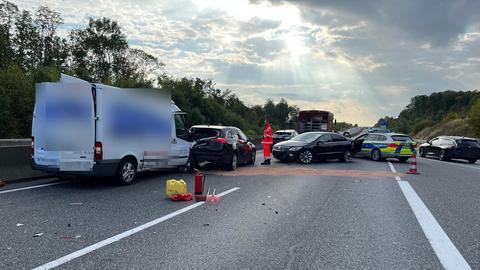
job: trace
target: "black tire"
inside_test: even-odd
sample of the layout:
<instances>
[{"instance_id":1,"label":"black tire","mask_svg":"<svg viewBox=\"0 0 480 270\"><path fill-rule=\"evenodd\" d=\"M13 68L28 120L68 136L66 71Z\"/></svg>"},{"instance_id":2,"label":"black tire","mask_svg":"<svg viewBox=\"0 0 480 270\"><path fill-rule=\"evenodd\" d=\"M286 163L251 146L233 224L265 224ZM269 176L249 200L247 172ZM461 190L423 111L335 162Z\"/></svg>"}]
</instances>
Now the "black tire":
<instances>
[{"instance_id":1,"label":"black tire","mask_svg":"<svg viewBox=\"0 0 480 270\"><path fill-rule=\"evenodd\" d=\"M193 156L189 156L187 163L183 166L180 166L179 169L180 172L189 173L193 172L197 165L197 164L194 157Z\"/></svg>"},{"instance_id":2,"label":"black tire","mask_svg":"<svg viewBox=\"0 0 480 270\"><path fill-rule=\"evenodd\" d=\"M256 151L253 151L251 155L250 160L248 162L249 165L254 165L256 160Z\"/></svg>"},{"instance_id":3,"label":"black tire","mask_svg":"<svg viewBox=\"0 0 480 270\"><path fill-rule=\"evenodd\" d=\"M405 157L404 157L400 157L397 159L401 162L405 162L409 159Z\"/></svg>"},{"instance_id":4,"label":"black tire","mask_svg":"<svg viewBox=\"0 0 480 270\"><path fill-rule=\"evenodd\" d=\"M476 159L470 159L467 161L471 164L473 164L478 160Z\"/></svg>"},{"instance_id":5,"label":"black tire","mask_svg":"<svg viewBox=\"0 0 480 270\"><path fill-rule=\"evenodd\" d=\"M344 162L350 163L352 160L353 156L351 151L346 151L343 153L343 157L340 160Z\"/></svg>"},{"instance_id":6,"label":"black tire","mask_svg":"<svg viewBox=\"0 0 480 270\"><path fill-rule=\"evenodd\" d=\"M133 183L136 175L137 169L137 165L136 161L132 158L127 157L121 160L117 168L117 171L115 177L116 182L121 185L129 185Z\"/></svg>"},{"instance_id":7,"label":"black tire","mask_svg":"<svg viewBox=\"0 0 480 270\"><path fill-rule=\"evenodd\" d=\"M236 169L238 165L238 154L235 152L234 152L231 159L230 163L226 165L226 169L232 171Z\"/></svg>"},{"instance_id":8,"label":"black tire","mask_svg":"<svg viewBox=\"0 0 480 270\"><path fill-rule=\"evenodd\" d=\"M425 157L426 155L423 147L420 147L419 150L419 156L421 157Z\"/></svg>"},{"instance_id":9,"label":"black tire","mask_svg":"<svg viewBox=\"0 0 480 270\"><path fill-rule=\"evenodd\" d=\"M444 161L448 161L449 159L447 154L445 150L441 150L439 156L439 160Z\"/></svg>"},{"instance_id":10,"label":"black tire","mask_svg":"<svg viewBox=\"0 0 480 270\"><path fill-rule=\"evenodd\" d=\"M298 158L301 163L304 164L308 164L312 162L313 160L313 153L309 150L302 150L299 154Z\"/></svg>"},{"instance_id":11,"label":"black tire","mask_svg":"<svg viewBox=\"0 0 480 270\"><path fill-rule=\"evenodd\" d=\"M375 161L380 161L382 159L380 150L378 149L373 149L371 153L371 159Z\"/></svg>"}]
</instances>

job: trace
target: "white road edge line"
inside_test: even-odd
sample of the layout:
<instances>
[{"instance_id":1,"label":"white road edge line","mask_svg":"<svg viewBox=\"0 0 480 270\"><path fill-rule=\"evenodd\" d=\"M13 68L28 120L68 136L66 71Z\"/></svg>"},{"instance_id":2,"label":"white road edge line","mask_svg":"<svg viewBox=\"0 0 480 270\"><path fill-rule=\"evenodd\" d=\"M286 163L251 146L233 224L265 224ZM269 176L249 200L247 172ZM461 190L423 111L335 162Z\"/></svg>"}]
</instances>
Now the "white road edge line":
<instances>
[{"instance_id":1,"label":"white road edge line","mask_svg":"<svg viewBox=\"0 0 480 270\"><path fill-rule=\"evenodd\" d=\"M13 192L26 190L40 188L50 186L58 185L67 183L74 182L73 180L71 181L63 181L50 183L37 185L24 187L20 188L9 189L2 191L0 191L0 194L9 193Z\"/></svg>"},{"instance_id":2,"label":"white road edge line","mask_svg":"<svg viewBox=\"0 0 480 270\"><path fill-rule=\"evenodd\" d=\"M417 219L424 233L436 255L444 268L448 270L453 269L472 269L441 227L422 200L407 181L397 181L398 184ZM394 164L389 163L392 169L393 165Z\"/></svg>"},{"instance_id":3,"label":"white road edge line","mask_svg":"<svg viewBox=\"0 0 480 270\"><path fill-rule=\"evenodd\" d=\"M42 270L51 269L57 267L66 263L74 259L78 258L96 250L130 236L136 233L151 227L186 212L206 203L204 202L198 202L196 203L178 210L156 219L134 228L91 245L50 262L37 267L32 270ZM239 187L235 187L218 194L220 196L224 196L240 189Z\"/></svg>"},{"instance_id":4,"label":"white road edge line","mask_svg":"<svg viewBox=\"0 0 480 270\"><path fill-rule=\"evenodd\" d=\"M460 163L444 161L439 160L430 158L422 158L422 160L432 161L436 162L440 162L444 164L456 165L459 166L474 169L479 169L480 171L480 165L479 167L475 167L468 165Z\"/></svg>"}]
</instances>

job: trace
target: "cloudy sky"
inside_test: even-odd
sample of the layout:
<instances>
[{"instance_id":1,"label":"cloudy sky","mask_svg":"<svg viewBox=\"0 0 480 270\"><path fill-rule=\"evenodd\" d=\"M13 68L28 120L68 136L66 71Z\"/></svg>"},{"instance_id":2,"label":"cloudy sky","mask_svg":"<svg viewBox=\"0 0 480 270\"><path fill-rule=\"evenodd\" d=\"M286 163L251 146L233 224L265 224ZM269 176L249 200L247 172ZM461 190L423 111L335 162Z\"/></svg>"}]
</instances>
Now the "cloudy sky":
<instances>
[{"instance_id":1,"label":"cloudy sky","mask_svg":"<svg viewBox=\"0 0 480 270\"><path fill-rule=\"evenodd\" d=\"M293 0L289 1L235 0L162 0L129 1L123 0L87 0L37 1L13 0L20 8L31 10L45 4L61 12L65 21L62 32L66 33L73 28L85 27L89 17L97 18L104 16L117 20L127 35L131 46L140 48L159 57L166 65L167 72L177 77L184 76L214 79L219 88L230 88L249 104L261 104L269 97L277 101L282 97L303 109L324 109L332 111L338 120L367 125L373 124L380 117L386 115L396 116L412 96L450 89L457 90L472 90L480 88L480 1L470 0L405 0L401 1L375 0L367 1L349 0Z\"/></svg>"}]
</instances>

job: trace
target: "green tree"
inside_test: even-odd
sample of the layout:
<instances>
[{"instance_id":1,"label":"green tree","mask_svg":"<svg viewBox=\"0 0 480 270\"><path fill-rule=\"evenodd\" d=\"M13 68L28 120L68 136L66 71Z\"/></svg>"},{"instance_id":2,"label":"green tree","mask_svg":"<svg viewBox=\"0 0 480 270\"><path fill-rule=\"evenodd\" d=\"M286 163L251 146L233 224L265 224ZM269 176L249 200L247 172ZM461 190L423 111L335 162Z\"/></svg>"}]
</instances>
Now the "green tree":
<instances>
[{"instance_id":1,"label":"green tree","mask_svg":"<svg viewBox=\"0 0 480 270\"><path fill-rule=\"evenodd\" d=\"M480 98L478 98L473 105L470 110L469 114L468 123L474 135L475 136L480 137Z\"/></svg>"},{"instance_id":2,"label":"green tree","mask_svg":"<svg viewBox=\"0 0 480 270\"><path fill-rule=\"evenodd\" d=\"M14 58L14 52L12 46L12 29L14 25L15 18L19 12L18 7L14 4L10 2L2 0L0 3L0 70L6 68L10 65Z\"/></svg>"}]
</instances>

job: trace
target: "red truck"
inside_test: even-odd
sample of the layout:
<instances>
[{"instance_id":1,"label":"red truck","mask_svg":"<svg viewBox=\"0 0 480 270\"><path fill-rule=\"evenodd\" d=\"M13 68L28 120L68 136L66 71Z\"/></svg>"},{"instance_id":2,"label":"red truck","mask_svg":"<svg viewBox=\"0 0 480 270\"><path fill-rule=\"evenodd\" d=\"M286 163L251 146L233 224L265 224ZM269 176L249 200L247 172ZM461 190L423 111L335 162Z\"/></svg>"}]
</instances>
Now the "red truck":
<instances>
[{"instance_id":1,"label":"red truck","mask_svg":"<svg viewBox=\"0 0 480 270\"><path fill-rule=\"evenodd\" d=\"M313 131L329 131L327 132L333 131L334 119L334 115L330 112L326 111L314 110L304 110L299 112L298 119L298 132L301 133Z\"/></svg>"}]
</instances>

